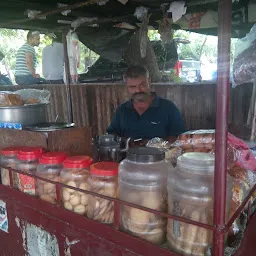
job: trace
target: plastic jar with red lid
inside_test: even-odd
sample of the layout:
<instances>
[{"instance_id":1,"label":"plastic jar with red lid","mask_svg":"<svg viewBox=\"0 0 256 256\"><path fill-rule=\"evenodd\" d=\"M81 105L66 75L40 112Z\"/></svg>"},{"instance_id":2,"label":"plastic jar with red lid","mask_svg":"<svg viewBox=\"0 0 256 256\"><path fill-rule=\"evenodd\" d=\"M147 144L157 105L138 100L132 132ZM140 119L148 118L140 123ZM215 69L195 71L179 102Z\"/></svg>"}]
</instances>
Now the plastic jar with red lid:
<instances>
[{"instance_id":1,"label":"plastic jar with red lid","mask_svg":"<svg viewBox=\"0 0 256 256\"><path fill-rule=\"evenodd\" d=\"M18 146L16 147L7 147L3 149L2 148L0 160L1 170L1 176L2 184L8 186L10 186L10 183L9 170L5 168L10 168L14 169L16 168L17 160L17 155L21 148L23 147L18 147Z\"/></svg>"},{"instance_id":2,"label":"plastic jar with red lid","mask_svg":"<svg viewBox=\"0 0 256 256\"><path fill-rule=\"evenodd\" d=\"M39 160L39 165L37 166L36 175L37 176L53 181L58 182L60 181L60 173L63 167L63 162L66 158L67 157L66 153L62 152L49 152L42 155ZM49 202L55 204L57 199L56 192L56 185L42 180L37 179L36 182L36 195L41 199Z\"/></svg>"},{"instance_id":3,"label":"plastic jar with red lid","mask_svg":"<svg viewBox=\"0 0 256 256\"><path fill-rule=\"evenodd\" d=\"M85 190L88 190L88 186L89 168L93 161L91 157L87 156L74 156L66 159L63 163L63 169L60 174L61 178L61 182L69 186ZM75 190L70 188L62 188L62 194L63 206L67 209L75 212L81 215L87 215L88 205L88 194L81 192Z\"/></svg>"},{"instance_id":4,"label":"plastic jar with red lid","mask_svg":"<svg viewBox=\"0 0 256 256\"><path fill-rule=\"evenodd\" d=\"M18 161L16 170L22 171L26 173L33 174L35 174L37 167L39 163L39 159L42 155L43 149L39 147L26 147L21 149L17 155L17 157ZM22 174L18 174L14 176L14 187L19 190L23 192L31 195L35 195L35 179L26 175Z\"/></svg>"},{"instance_id":5,"label":"plastic jar with red lid","mask_svg":"<svg viewBox=\"0 0 256 256\"><path fill-rule=\"evenodd\" d=\"M119 164L114 162L100 162L92 165L90 169L90 176L88 180L89 188L90 191L110 197L117 198L118 180L118 168ZM94 196L90 196L89 198L88 213L88 217L99 222L109 224L113 223L114 219L114 203L108 200Z\"/></svg>"}]
</instances>

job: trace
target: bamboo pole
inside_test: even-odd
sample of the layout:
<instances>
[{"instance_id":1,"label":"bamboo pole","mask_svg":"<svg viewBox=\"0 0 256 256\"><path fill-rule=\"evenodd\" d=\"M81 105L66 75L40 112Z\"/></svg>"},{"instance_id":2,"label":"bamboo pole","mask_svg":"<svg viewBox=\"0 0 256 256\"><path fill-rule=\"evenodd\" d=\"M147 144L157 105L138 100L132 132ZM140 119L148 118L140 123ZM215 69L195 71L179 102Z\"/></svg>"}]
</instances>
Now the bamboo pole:
<instances>
[{"instance_id":1,"label":"bamboo pole","mask_svg":"<svg viewBox=\"0 0 256 256\"><path fill-rule=\"evenodd\" d=\"M64 65L65 71L66 89L67 100L68 110L68 122L73 123L73 116L72 99L71 89L70 80L70 68L68 55L67 40L67 33L63 33L62 37L63 41L64 51Z\"/></svg>"},{"instance_id":2,"label":"bamboo pole","mask_svg":"<svg viewBox=\"0 0 256 256\"><path fill-rule=\"evenodd\" d=\"M254 142L256 138L256 100L255 98L254 106L254 110L252 124L251 138L249 139L253 142ZM254 81L254 85L256 88L256 81Z\"/></svg>"},{"instance_id":3,"label":"bamboo pole","mask_svg":"<svg viewBox=\"0 0 256 256\"><path fill-rule=\"evenodd\" d=\"M253 85L253 89L250 105L250 107L247 120L247 125L250 126L252 125L252 122L254 114L255 113L254 108L256 100L256 81L255 79Z\"/></svg>"}]
</instances>

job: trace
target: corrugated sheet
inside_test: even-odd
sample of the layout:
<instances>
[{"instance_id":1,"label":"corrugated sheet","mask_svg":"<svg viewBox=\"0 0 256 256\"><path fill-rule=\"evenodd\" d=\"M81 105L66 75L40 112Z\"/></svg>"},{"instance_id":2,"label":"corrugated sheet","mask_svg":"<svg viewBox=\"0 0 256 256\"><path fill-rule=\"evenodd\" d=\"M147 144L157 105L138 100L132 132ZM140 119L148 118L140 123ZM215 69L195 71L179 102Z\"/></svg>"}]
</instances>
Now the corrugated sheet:
<instances>
[{"instance_id":1,"label":"corrugated sheet","mask_svg":"<svg viewBox=\"0 0 256 256\"><path fill-rule=\"evenodd\" d=\"M104 133L118 105L125 101L128 97L125 86L121 84L92 84L84 85L73 85L71 90L72 92L73 112L74 120L77 126L91 126L94 135ZM216 91L216 84L208 84L172 85L158 84L153 86L153 90L155 90L159 96L172 100L179 108L185 121L186 129L210 129L215 127ZM246 123L250 102L250 97L252 93L252 84L243 85L231 90L230 119L230 123L234 124L238 127L242 127ZM36 86L29 86L29 88L47 89L52 93L51 102L47 109L48 121L54 121L58 115L58 121L68 121L68 112L66 94L66 87L62 85L40 85ZM0 90L20 89L21 87L0 87Z\"/></svg>"}]
</instances>

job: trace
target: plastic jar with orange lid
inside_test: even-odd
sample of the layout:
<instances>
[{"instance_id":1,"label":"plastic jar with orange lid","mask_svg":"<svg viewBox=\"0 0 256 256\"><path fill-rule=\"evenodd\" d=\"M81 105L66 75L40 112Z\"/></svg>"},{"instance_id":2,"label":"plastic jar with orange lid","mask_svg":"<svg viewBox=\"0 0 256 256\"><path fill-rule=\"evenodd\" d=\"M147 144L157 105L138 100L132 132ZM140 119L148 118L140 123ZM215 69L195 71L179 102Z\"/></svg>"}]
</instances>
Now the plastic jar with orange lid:
<instances>
[{"instance_id":1,"label":"plastic jar with orange lid","mask_svg":"<svg viewBox=\"0 0 256 256\"><path fill-rule=\"evenodd\" d=\"M0 161L1 167L1 177L2 183L3 185L10 186L10 182L9 171L7 168L10 168L15 169L17 164L17 155L22 148L23 147L7 147L3 149L2 148Z\"/></svg>"},{"instance_id":2,"label":"plastic jar with orange lid","mask_svg":"<svg viewBox=\"0 0 256 256\"><path fill-rule=\"evenodd\" d=\"M67 185L72 187L77 188L84 190L88 190L88 186L89 168L93 161L91 157L87 156L74 156L66 159L63 163L63 169L60 174L61 178L61 182ZM62 188L62 199L64 208L65 208L81 215L87 215L88 205L88 194L69 188Z\"/></svg>"},{"instance_id":3,"label":"plastic jar with orange lid","mask_svg":"<svg viewBox=\"0 0 256 256\"><path fill-rule=\"evenodd\" d=\"M60 182L60 173L63 167L63 162L66 158L67 157L66 153L62 152L49 152L44 154L43 154L39 160L39 164L36 171L36 176L38 176L52 181L59 182ZM57 199L56 192L56 185L42 180L37 179L36 182L36 192L37 196L41 199L49 202L55 204Z\"/></svg>"},{"instance_id":4,"label":"plastic jar with orange lid","mask_svg":"<svg viewBox=\"0 0 256 256\"><path fill-rule=\"evenodd\" d=\"M110 197L117 198L118 180L118 168L119 164L114 162L100 162L92 165L90 169L90 176L88 180L89 188L90 191ZM114 222L114 203L108 200L94 196L89 196L88 217L94 220L98 221L102 223L110 224Z\"/></svg>"},{"instance_id":5,"label":"plastic jar with orange lid","mask_svg":"<svg viewBox=\"0 0 256 256\"><path fill-rule=\"evenodd\" d=\"M17 170L22 171L26 173L33 174L35 174L39 162L39 158L41 157L43 151L42 148L36 147L26 147L21 149L17 155L18 162L17 163ZM35 195L35 179L32 177L28 176L24 174L18 174L17 172L17 175L13 176L13 179L14 187L19 190L23 192L31 195Z\"/></svg>"}]
</instances>

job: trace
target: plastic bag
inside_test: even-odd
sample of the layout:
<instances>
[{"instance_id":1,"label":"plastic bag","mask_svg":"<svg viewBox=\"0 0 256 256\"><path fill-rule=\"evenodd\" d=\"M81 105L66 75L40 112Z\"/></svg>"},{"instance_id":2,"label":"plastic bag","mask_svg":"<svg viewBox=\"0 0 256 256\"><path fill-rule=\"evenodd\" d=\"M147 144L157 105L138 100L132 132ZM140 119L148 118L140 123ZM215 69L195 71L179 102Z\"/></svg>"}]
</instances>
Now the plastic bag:
<instances>
[{"instance_id":1,"label":"plastic bag","mask_svg":"<svg viewBox=\"0 0 256 256\"><path fill-rule=\"evenodd\" d=\"M256 23L251 29L249 33L243 38L237 41L235 48L235 56L233 66L233 86L239 85L245 83L251 82L256 79Z\"/></svg>"},{"instance_id":2,"label":"plastic bag","mask_svg":"<svg viewBox=\"0 0 256 256\"><path fill-rule=\"evenodd\" d=\"M181 134L176 141L172 146L175 147L179 147L182 149L183 153L188 152L198 152L215 153L215 130L197 130L195 131L191 131ZM233 135L229 133L228 135L227 150L228 167L231 168L237 164L237 165L249 170L256 171L256 160L254 156L246 143Z\"/></svg>"},{"instance_id":3,"label":"plastic bag","mask_svg":"<svg viewBox=\"0 0 256 256\"><path fill-rule=\"evenodd\" d=\"M150 147L157 148L165 152L165 159L171 162L174 167L176 166L177 158L181 155L182 151L180 148L171 148L171 146L169 142L164 140L161 138L160 138L157 137L152 139L147 142L146 147Z\"/></svg>"},{"instance_id":4,"label":"plastic bag","mask_svg":"<svg viewBox=\"0 0 256 256\"><path fill-rule=\"evenodd\" d=\"M26 106L27 104L31 104L42 103L47 104L50 102L50 98L51 94L50 91L46 90L30 89L21 89L23 90L18 90L14 92L15 94L20 95L25 102Z\"/></svg>"},{"instance_id":5,"label":"plastic bag","mask_svg":"<svg viewBox=\"0 0 256 256\"><path fill-rule=\"evenodd\" d=\"M67 35L67 46L69 61L70 70L71 82L72 84L76 84L78 81L78 70L80 63L80 54L79 41L78 37L76 33L70 30ZM64 81L66 84L66 76L64 71Z\"/></svg>"},{"instance_id":6,"label":"plastic bag","mask_svg":"<svg viewBox=\"0 0 256 256\"><path fill-rule=\"evenodd\" d=\"M146 17L148 13L148 11L149 9L145 7L141 6L139 7L137 7L135 11L134 15L138 20L143 21L144 17Z\"/></svg>"},{"instance_id":7,"label":"plastic bag","mask_svg":"<svg viewBox=\"0 0 256 256\"><path fill-rule=\"evenodd\" d=\"M20 95L18 95L13 92L5 91L1 91L0 94L0 107L17 106L23 106L25 102L24 101Z\"/></svg>"},{"instance_id":8,"label":"plastic bag","mask_svg":"<svg viewBox=\"0 0 256 256\"><path fill-rule=\"evenodd\" d=\"M246 143L233 135L229 133L228 136L227 148L228 172L231 177L240 181L239 191L233 194L233 200L237 202L237 198L240 198L239 205L247 195L249 191L256 183L256 160L254 156ZM179 149L182 153L189 152L198 152L215 153L215 130L198 130L196 131L190 131L180 135L176 141L176 142L171 145L176 148L176 153Z\"/></svg>"}]
</instances>

